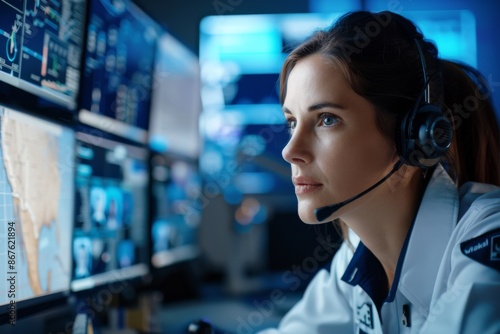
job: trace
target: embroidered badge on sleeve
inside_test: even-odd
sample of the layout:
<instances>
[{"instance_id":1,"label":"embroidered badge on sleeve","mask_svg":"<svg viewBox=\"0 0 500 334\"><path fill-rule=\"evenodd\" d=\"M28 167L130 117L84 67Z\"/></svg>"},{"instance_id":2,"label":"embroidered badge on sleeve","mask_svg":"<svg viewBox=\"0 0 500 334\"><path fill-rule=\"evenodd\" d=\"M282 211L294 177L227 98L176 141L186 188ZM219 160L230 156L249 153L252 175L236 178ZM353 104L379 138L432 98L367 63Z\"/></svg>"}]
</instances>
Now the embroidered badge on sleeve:
<instances>
[{"instance_id":1,"label":"embroidered badge on sleeve","mask_svg":"<svg viewBox=\"0 0 500 334\"><path fill-rule=\"evenodd\" d=\"M491 268L493 268L500 271L500 229L496 229L487 233L464 242L460 245L462 253L468 257Z\"/></svg>"}]
</instances>

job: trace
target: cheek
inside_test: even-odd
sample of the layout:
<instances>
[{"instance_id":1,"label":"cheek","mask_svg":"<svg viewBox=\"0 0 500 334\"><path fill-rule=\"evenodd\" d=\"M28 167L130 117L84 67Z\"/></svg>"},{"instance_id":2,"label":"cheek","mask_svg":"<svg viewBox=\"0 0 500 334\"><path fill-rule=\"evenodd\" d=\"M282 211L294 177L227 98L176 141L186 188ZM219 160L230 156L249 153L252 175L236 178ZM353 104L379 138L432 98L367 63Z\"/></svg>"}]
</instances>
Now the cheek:
<instances>
[{"instance_id":1,"label":"cheek","mask_svg":"<svg viewBox=\"0 0 500 334\"><path fill-rule=\"evenodd\" d=\"M329 182L329 187L334 201L342 201L355 195L367 188L377 181L384 173L388 167L392 166L392 160L394 152L390 144L380 135L371 135L364 134L338 143L338 145L332 145L328 153L324 155L322 169Z\"/></svg>"}]
</instances>

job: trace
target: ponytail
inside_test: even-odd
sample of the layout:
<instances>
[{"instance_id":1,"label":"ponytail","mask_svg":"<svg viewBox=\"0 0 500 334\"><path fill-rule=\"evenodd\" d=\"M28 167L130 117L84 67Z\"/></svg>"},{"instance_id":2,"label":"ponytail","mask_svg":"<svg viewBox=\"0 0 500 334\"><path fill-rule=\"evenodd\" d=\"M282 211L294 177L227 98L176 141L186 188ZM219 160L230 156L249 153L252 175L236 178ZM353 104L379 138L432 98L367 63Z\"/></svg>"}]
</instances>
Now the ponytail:
<instances>
[{"instance_id":1,"label":"ponytail","mask_svg":"<svg viewBox=\"0 0 500 334\"><path fill-rule=\"evenodd\" d=\"M442 60L443 70L443 93L445 114L449 117L453 124L454 130L454 138L447 156L450 174L458 186L470 181L493 184L500 186L500 136L499 123L496 117L491 98L491 91L484 77L476 70L470 66L450 61Z\"/></svg>"}]
</instances>

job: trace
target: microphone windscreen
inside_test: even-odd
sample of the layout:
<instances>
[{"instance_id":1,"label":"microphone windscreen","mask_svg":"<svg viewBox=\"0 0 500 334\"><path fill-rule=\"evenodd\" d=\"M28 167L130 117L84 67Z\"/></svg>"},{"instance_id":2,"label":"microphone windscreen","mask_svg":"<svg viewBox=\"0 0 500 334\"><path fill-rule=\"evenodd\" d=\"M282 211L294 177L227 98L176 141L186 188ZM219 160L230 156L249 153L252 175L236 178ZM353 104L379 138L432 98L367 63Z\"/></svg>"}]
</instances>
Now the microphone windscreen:
<instances>
[{"instance_id":1,"label":"microphone windscreen","mask_svg":"<svg viewBox=\"0 0 500 334\"><path fill-rule=\"evenodd\" d=\"M341 207L343 206L343 203L338 203L340 204L336 204L315 209L315 213L316 219L320 222L326 219Z\"/></svg>"}]
</instances>

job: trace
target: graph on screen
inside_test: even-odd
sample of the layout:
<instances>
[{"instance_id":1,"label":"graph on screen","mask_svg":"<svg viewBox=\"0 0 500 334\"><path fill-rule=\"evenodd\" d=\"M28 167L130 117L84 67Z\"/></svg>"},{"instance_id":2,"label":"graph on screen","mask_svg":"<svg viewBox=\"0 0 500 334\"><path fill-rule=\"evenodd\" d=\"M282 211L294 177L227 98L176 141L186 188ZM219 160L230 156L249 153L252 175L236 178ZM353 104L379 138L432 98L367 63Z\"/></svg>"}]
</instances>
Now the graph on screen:
<instances>
[{"instance_id":1,"label":"graph on screen","mask_svg":"<svg viewBox=\"0 0 500 334\"><path fill-rule=\"evenodd\" d=\"M85 17L85 0L64 0L60 1L48 0L5 0L0 2L0 80L6 83L38 96L72 109L76 108L76 97L78 93L80 74L80 62L83 39L83 29Z\"/></svg>"}]
</instances>

